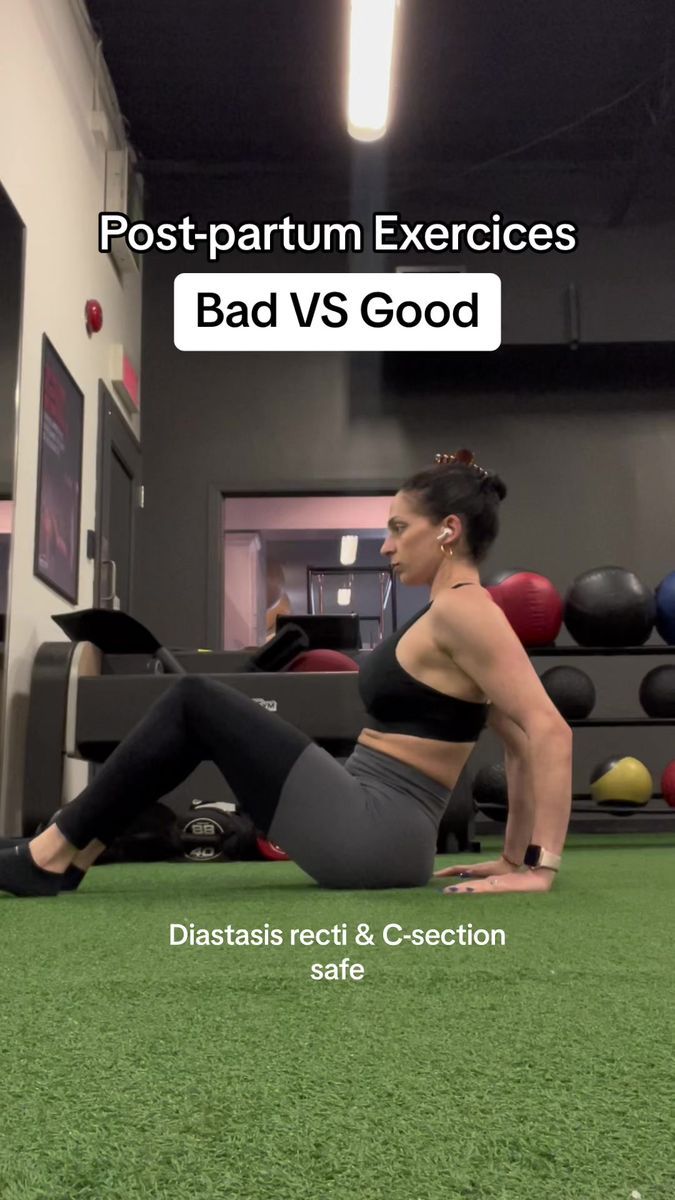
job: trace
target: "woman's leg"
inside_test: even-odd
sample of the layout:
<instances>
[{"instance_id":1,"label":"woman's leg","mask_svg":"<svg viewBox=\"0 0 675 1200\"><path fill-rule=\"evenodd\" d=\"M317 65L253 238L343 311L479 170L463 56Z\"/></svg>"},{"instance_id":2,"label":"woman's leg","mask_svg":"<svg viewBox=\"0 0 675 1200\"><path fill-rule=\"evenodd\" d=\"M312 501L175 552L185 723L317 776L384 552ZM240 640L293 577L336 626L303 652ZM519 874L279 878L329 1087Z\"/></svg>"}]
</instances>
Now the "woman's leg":
<instances>
[{"instance_id":1,"label":"woman's leg","mask_svg":"<svg viewBox=\"0 0 675 1200\"><path fill-rule=\"evenodd\" d=\"M185 676L179 679L108 758L85 791L58 814L55 824L67 840L81 850L94 839L107 846L143 811L184 781L200 762L214 761L243 807L263 833L272 821L283 781L311 739L291 725L272 714L235 689L204 676Z\"/></svg>"},{"instance_id":2,"label":"woman's leg","mask_svg":"<svg viewBox=\"0 0 675 1200\"><path fill-rule=\"evenodd\" d=\"M326 887L418 887L429 878L436 840L436 829L446 799L431 814L410 795L398 767L386 759L378 765L374 785L358 778L298 730L228 686L200 676L180 678L108 759L87 789L57 815L56 823L31 844L33 873L43 868L41 876L11 886L17 863L3 863L0 853L0 888L22 894L48 894L55 875L69 865L78 850L97 843L107 845L142 811L177 786L202 760L209 759L216 763L241 805L261 831L280 843L301 868ZM387 772L396 774L387 782Z\"/></svg>"},{"instance_id":3,"label":"woman's leg","mask_svg":"<svg viewBox=\"0 0 675 1200\"><path fill-rule=\"evenodd\" d=\"M20 876L32 866L49 876L63 874L79 853L92 858L119 835L144 810L180 784L202 760L211 760L219 767L242 806L264 833L272 821L284 780L300 755L311 742L303 733L232 688L204 676L187 676L179 678L107 759L90 785L58 814L55 823L32 841L26 854L27 845L0 851L0 889L30 894L31 881L26 879L24 891ZM48 895L54 879L32 879L37 889Z\"/></svg>"}]
</instances>

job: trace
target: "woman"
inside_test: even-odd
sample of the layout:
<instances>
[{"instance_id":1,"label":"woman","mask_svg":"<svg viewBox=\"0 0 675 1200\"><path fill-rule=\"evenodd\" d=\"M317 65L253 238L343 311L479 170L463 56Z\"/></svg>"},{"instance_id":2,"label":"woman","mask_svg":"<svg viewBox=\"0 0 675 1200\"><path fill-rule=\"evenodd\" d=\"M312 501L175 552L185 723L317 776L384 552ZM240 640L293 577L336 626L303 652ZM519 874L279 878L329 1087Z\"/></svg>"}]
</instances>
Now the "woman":
<instances>
[{"instance_id":1,"label":"woman","mask_svg":"<svg viewBox=\"0 0 675 1200\"><path fill-rule=\"evenodd\" d=\"M381 550L406 585L430 585L430 604L368 656L360 671L359 686L370 720L344 766L296 729L228 686L203 676L181 677L114 752L86 790L57 814L55 822L34 839L0 851L0 889L18 895L49 895L76 887L101 851L146 807L177 786L202 760L213 759L255 825L321 885L339 888L424 887L432 872L438 826L456 782L486 721L504 740L510 805L503 855L491 862L439 871L438 876L470 874L474 882L449 886L447 892L548 891L555 876L569 820L571 797L571 733L544 690L523 647L500 609L480 585L478 568L498 532L498 506L507 493L501 478L478 467L469 451L438 456L435 465L406 480L392 501L387 536Z\"/></svg>"}]
</instances>

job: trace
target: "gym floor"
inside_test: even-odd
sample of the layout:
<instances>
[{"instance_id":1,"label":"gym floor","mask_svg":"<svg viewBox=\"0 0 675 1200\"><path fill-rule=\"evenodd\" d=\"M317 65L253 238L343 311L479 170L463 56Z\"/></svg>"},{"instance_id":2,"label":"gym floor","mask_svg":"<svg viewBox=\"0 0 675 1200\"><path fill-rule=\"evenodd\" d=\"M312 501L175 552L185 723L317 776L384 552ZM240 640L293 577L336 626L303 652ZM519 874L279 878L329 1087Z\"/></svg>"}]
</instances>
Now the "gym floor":
<instances>
[{"instance_id":1,"label":"gym floor","mask_svg":"<svg viewBox=\"0 0 675 1200\"><path fill-rule=\"evenodd\" d=\"M224 1196L245 1200L626 1200L671 1200L675 1192L675 1157L672 1152L673 916L663 903L673 880L673 837L572 838L559 884L548 896L444 897L436 880L422 891L322 893L291 863L111 866L94 869L81 892L48 901L1 900L3 931L3 1110L11 1115L0 1151L0 1195L6 1200L205 1200ZM371 948L169 946L169 925L281 929L330 927L344 921L350 929L367 922L380 944ZM408 930L465 926L504 929L505 947L382 946L380 932L391 921ZM366 968L361 981L311 981L310 966L347 957Z\"/></svg>"}]
</instances>

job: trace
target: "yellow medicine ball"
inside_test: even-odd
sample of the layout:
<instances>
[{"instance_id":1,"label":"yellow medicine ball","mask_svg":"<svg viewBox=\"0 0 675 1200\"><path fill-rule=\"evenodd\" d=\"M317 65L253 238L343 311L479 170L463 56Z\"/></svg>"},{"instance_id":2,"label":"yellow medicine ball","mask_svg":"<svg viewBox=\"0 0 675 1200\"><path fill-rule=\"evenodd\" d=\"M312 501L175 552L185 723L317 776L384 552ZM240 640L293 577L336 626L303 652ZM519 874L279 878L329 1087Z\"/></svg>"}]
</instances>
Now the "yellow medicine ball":
<instances>
[{"instance_id":1,"label":"yellow medicine ball","mask_svg":"<svg viewBox=\"0 0 675 1200\"><path fill-rule=\"evenodd\" d=\"M595 768L590 780L592 798L600 805L611 805L619 807L635 808L646 805L653 793L654 787L652 776L644 764L635 758L628 756L624 757L612 756L604 761Z\"/></svg>"}]
</instances>

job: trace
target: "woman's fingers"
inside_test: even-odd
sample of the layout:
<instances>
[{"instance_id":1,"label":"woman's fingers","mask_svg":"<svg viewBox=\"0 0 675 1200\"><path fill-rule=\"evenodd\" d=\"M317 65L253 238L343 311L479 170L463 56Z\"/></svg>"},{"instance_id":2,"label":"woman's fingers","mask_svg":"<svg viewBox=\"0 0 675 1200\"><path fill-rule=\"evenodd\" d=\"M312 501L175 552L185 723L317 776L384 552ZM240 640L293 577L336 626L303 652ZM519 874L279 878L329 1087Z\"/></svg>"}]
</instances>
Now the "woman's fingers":
<instances>
[{"instance_id":1,"label":"woman's fingers","mask_svg":"<svg viewBox=\"0 0 675 1200\"><path fill-rule=\"evenodd\" d=\"M434 878L440 878L452 876L461 876L469 874L473 874L473 868L466 866L452 866L434 872Z\"/></svg>"},{"instance_id":2,"label":"woman's fingers","mask_svg":"<svg viewBox=\"0 0 675 1200\"><path fill-rule=\"evenodd\" d=\"M525 873L518 873L514 872L507 875L496 875L470 883L455 885L443 889L443 894L493 894L497 892L507 893L522 892L548 892L551 888L555 873L533 871Z\"/></svg>"},{"instance_id":3,"label":"woman's fingers","mask_svg":"<svg viewBox=\"0 0 675 1200\"><path fill-rule=\"evenodd\" d=\"M481 877L491 874L495 868L495 864L491 863L480 863L469 865L456 865L442 869L434 873L434 877L461 876L475 875Z\"/></svg>"}]
</instances>

